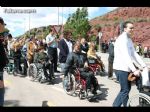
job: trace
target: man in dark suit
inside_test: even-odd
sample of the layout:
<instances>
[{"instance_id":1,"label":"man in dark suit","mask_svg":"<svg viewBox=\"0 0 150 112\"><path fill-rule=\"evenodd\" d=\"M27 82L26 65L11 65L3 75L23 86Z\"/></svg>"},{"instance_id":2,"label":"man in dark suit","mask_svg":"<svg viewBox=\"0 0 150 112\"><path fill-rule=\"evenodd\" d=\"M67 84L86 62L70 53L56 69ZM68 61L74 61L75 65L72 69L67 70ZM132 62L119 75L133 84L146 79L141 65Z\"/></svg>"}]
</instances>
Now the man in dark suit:
<instances>
[{"instance_id":1,"label":"man in dark suit","mask_svg":"<svg viewBox=\"0 0 150 112\"><path fill-rule=\"evenodd\" d=\"M61 68L63 72L64 65L66 61L67 57L70 52L72 52L72 43L70 38L71 38L72 33L69 31L64 31L63 33L64 37L60 40L59 45L60 52L59 53L59 60L61 67Z\"/></svg>"}]
</instances>

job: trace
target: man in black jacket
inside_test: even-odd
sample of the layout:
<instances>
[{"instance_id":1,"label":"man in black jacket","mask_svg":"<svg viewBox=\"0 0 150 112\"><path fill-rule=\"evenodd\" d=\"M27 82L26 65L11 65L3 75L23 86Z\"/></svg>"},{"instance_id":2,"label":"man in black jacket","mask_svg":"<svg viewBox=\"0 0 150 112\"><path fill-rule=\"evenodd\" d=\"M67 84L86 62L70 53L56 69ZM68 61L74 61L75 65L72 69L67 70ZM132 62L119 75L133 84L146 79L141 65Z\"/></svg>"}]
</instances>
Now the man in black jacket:
<instances>
[{"instance_id":1,"label":"man in black jacket","mask_svg":"<svg viewBox=\"0 0 150 112\"><path fill-rule=\"evenodd\" d=\"M81 45L80 43L76 43L74 46L73 52L68 55L65 66L64 71L64 75L67 76L68 72L73 70L75 68L79 68L80 74L81 74L81 78L85 79L86 81L86 86L88 94L88 96L94 96L94 94L102 94L100 93L102 92L97 89L98 85L97 80L96 82L96 78L93 73L94 72L89 71L87 62L87 58L85 57L84 56L81 52L81 48L80 50ZM94 87L94 89L91 93L91 85L95 86Z\"/></svg>"},{"instance_id":2,"label":"man in black jacket","mask_svg":"<svg viewBox=\"0 0 150 112\"><path fill-rule=\"evenodd\" d=\"M1 17L0 18L0 106L3 106L4 102L4 90L5 92L4 88L3 73L3 69L6 65L8 62L8 61L5 51L3 43L5 39L4 36L4 29L5 25L6 25Z\"/></svg>"},{"instance_id":3,"label":"man in black jacket","mask_svg":"<svg viewBox=\"0 0 150 112\"><path fill-rule=\"evenodd\" d=\"M72 52L72 45L73 45L71 41L71 37L72 33L69 31L64 31L63 34L64 37L60 40L59 45L60 52L59 53L59 63L60 61L62 72L64 69L64 67L68 54Z\"/></svg>"}]
</instances>

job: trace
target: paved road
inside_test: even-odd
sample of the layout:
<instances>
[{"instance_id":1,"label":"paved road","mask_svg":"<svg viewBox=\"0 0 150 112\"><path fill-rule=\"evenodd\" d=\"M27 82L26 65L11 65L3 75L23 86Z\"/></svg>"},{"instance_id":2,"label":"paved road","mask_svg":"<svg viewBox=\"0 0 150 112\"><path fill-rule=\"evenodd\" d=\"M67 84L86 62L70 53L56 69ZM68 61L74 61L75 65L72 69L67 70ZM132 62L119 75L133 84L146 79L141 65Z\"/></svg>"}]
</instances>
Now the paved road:
<instances>
[{"instance_id":1,"label":"paved road","mask_svg":"<svg viewBox=\"0 0 150 112\"><path fill-rule=\"evenodd\" d=\"M93 106L91 107L100 106L112 106L112 104L114 100L120 89L120 87L118 83L116 83L112 80L109 80L106 75L105 77L96 76L100 85L101 89L103 93L99 98L99 102L90 102L86 100L79 100L79 98L77 97L70 96L65 93L62 86L62 77L64 77L60 74L55 74L56 77L54 85L51 85L41 84L37 82L33 82L26 78L21 77L17 76L16 77L11 75L9 75L5 72L4 74L6 90L5 97L5 104L6 108L8 106L42 106L42 102L44 101L48 101L49 102L49 106ZM100 54L103 61L106 66L106 72L107 70L107 64L108 54L100 53L102 54ZM137 93L139 93L138 92L135 85L133 85L131 90L130 95L131 96Z\"/></svg>"}]
</instances>

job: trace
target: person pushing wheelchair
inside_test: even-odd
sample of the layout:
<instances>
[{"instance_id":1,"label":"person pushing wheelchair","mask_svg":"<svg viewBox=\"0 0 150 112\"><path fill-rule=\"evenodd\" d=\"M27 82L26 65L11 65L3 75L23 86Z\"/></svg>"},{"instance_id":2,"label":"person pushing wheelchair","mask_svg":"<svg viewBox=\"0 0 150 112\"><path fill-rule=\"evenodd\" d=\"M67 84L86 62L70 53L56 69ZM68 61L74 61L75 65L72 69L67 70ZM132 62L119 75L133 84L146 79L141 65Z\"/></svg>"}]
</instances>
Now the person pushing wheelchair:
<instances>
[{"instance_id":1,"label":"person pushing wheelchair","mask_svg":"<svg viewBox=\"0 0 150 112\"><path fill-rule=\"evenodd\" d=\"M86 81L86 87L88 95L88 96L92 96L91 97L97 94L101 94L102 93L99 89L98 91L98 86L99 86L96 80L96 77L95 77L93 72L89 70L88 65L87 58L83 56L83 54L81 52L80 46L81 46L80 42L76 42L74 45L74 47L73 52L70 53L67 58L64 69L64 75L67 76L68 72L70 72L71 71L72 73L75 68L79 68L80 74L81 74L81 78L85 79ZM91 88L92 84L94 88L92 92L91 89Z\"/></svg>"}]
</instances>

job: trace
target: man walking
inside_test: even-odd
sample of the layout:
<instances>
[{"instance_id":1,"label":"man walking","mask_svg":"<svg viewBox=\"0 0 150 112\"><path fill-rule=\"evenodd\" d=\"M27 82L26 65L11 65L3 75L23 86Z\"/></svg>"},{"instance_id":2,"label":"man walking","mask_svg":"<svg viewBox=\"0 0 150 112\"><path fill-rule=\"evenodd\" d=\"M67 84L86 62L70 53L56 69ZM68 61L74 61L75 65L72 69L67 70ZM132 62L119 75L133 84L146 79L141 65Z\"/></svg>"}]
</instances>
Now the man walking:
<instances>
[{"instance_id":1,"label":"man walking","mask_svg":"<svg viewBox=\"0 0 150 112\"><path fill-rule=\"evenodd\" d=\"M61 70L64 71L64 68L68 54L72 52L72 47L73 45L71 41L71 37L72 33L69 31L64 31L63 33L64 37L60 40L59 45L60 52L59 53L59 61L61 65Z\"/></svg>"},{"instance_id":2,"label":"man walking","mask_svg":"<svg viewBox=\"0 0 150 112\"><path fill-rule=\"evenodd\" d=\"M116 39L114 47L114 58L113 69L115 70L115 74L116 74L119 80L120 86L121 87L120 91L115 100L113 103L114 108L115 107L119 107L123 104L124 107L128 105L127 104L129 98L129 94L131 87L131 83L132 82L128 81L128 76L132 71L135 76L139 76L140 72L134 65L134 61L138 63L138 64L144 68L146 67L146 65L140 57L135 50L132 40L131 36L134 27L132 22L128 21L125 21L123 25L123 33Z\"/></svg>"},{"instance_id":3,"label":"man walking","mask_svg":"<svg viewBox=\"0 0 150 112\"><path fill-rule=\"evenodd\" d=\"M61 72L57 70L57 65L58 57L57 53L58 41L59 41L56 36L54 30L55 29L50 29L50 31L49 35L46 36L46 41L48 48L48 55L52 56L53 59L52 62L54 68L54 72L60 73Z\"/></svg>"}]
</instances>

